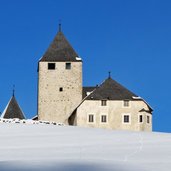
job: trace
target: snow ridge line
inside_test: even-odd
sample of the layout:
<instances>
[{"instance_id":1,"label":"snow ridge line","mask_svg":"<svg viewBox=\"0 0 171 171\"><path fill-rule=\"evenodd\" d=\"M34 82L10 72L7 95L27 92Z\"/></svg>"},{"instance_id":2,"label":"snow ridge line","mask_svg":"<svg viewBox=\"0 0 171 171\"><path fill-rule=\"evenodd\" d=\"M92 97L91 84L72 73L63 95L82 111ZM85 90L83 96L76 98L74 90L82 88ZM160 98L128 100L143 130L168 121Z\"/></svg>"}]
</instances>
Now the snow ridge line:
<instances>
[{"instance_id":1,"label":"snow ridge line","mask_svg":"<svg viewBox=\"0 0 171 171\"><path fill-rule=\"evenodd\" d=\"M127 155L125 155L124 160L124 162L127 162L129 158L142 151L143 147L143 137L141 133L139 133L139 143L140 145L139 146L136 150L131 153Z\"/></svg>"}]
</instances>

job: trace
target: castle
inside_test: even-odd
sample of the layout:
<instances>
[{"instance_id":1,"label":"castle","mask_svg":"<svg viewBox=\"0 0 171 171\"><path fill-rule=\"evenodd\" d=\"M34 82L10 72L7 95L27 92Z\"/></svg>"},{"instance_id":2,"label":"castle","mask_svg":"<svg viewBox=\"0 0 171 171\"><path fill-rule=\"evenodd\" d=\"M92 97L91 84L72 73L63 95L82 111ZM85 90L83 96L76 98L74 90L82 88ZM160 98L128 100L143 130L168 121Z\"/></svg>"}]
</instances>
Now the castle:
<instances>
[{"instance_id":1,"label":"castle","mask_svg":"<svg viewBox=\"0 0 171 171\"><path fill-rule=\"evenodd\" d=\"M148 103L142 98L138 96L111 78L110 73L103 83L98 86L92 87L83 87L82 82L82 60L66 39L61 29L61 25L59 25L59 31L45 53L38 62L38 98L37 115L34 119L51 121L64 123L68 125L73 125L87 127L103 128L123 130L146 131L152 131L152 109Z\"/></svg>"},{"instance_id":2,"label":"castle","mask_svg":"<svg viewBox=\"0 0 171 171\"><path fill-rule=\"evenodd\" d=\"M38 120L44 120L60 122L71 125L102 128L147 131L152 131L152 108L148 105L146 101L133 93L112 79L110 75L101 85L94 87L83 87L82 82L82 60L67 40L61 30L61 25L59 25L59 30L53 41L38 63Z\"/></svg>"}]
</instances>

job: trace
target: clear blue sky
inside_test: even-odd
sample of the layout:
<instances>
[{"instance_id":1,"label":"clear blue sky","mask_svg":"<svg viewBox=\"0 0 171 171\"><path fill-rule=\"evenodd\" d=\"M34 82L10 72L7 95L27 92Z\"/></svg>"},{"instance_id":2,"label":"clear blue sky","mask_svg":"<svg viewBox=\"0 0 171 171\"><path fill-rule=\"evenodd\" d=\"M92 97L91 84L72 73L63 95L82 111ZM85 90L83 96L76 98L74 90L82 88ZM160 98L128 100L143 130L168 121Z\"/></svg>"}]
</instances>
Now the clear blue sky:
<instances>
[{"instance_id":1,"label":"clear blue sky","mask_svg":"<svg viewBox=\"0 0 171 171\"><path fill-rule=\"evenodd\" d=\"M57 32L59 19L62 19L62 29L65 35L79 55L83 58L83 69L84 85L93 86L102 82L107 77L109 69L112 73L112 78L119 82L138 95L144 98L154 109L153 118L153 131L171 132L171 41L171 1L161 0L102 0L11 0L5 1L0 1L0 96L0 111L2 112L7 104L12 94L12 85L15 84L16 88L16 97L21 107L28 118L32 117L36 114L37 96L37 63L40 57L42 56Z\"/></svg>"}]
</instances>

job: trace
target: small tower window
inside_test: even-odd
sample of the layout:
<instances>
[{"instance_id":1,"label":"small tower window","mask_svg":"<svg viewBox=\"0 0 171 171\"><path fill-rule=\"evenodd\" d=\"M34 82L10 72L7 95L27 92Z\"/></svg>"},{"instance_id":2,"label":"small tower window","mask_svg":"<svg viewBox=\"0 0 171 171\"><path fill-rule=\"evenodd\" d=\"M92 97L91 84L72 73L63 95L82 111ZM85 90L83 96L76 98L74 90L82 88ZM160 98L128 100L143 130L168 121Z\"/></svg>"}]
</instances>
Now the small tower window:
<instances>
[{"instance_id":1,"label":"small tower window","mask_svg":"<svg viewBox=\"0 0 171 171\"><path fill-rule=\"evenodd\" d=\"M48 70L55 70L55 63L48 63Z\"/></svg>"},{"instance_id":2,"label":"small tower window","mask_svg":"<svg viewBox=\"0 0 171 171\"><path fill-rule=\"evenodd\" d=\"M102 100L101 102L101 106L107 106L107 100Z\"/></svg>"},{"instance_id":3,"label":"small tower window","mask_svg":"<svg viewBox=\"0 0 171 171\"><path fill-rule=\"evenodd\" d=\"M69 70L71 69L71 63L66 63L66 69Z\"/></svg>"},{"instance_id":4,"label":"small tower window","mask_svg":"<svg viewBox=\"0 0 171 171\"><path fill-rule=\"evenodd\" d=\"M63 91L63 87L60 87L59 90L61 93Z\"/></svg>"}]
</instances>

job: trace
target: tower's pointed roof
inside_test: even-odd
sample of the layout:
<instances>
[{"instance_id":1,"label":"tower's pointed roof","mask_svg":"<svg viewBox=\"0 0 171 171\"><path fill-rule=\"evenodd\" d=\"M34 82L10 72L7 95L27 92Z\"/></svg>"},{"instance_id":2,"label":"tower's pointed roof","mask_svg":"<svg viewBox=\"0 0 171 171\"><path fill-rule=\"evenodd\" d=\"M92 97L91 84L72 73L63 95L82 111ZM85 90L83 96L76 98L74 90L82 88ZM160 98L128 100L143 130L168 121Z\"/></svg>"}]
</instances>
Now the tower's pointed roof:
<instances>
[{"instance_id":1,"label":"tower's pointed roof","mask_svg":"<svg viewBox=\"0 0 171 171\"><path fill-rule=\"evenodd\" d=\"M41 61L45 61L54 62L58 61L60 62L67 61L71 61L80 62L81 60L82 59L78 58L78 55L67 40L61 30L61 25L59 25L59 30L57 34L47 50L43 56L40 60Z\"/></svg>"},{"instance_id":2,"label":"tower's pointed roof","mask_svg":"<svg viewBox=\"0 0 171 171\"><path fill-rule=\"evenodd\" d=\"M15 99L14 93L7 105L1 116L3 118L8 118L6 119L13 118L25 119L25 116L17 102L16 97Z\"/></svg>"},{"instance_id":3,"label":"tower's pointed roof","mask_svg":"<svg viewBox=\"0 0 171 171\"><path fill-rule=\"evenodd\" d=\"M85 99L88 100L101 100L105 99L112 100L135 100L136 97L138 97L137 95L130 91L126 88L114 80L110 77L106 79L100 86L95 88L95 90Z\"/></svg>"}]
</instances>

